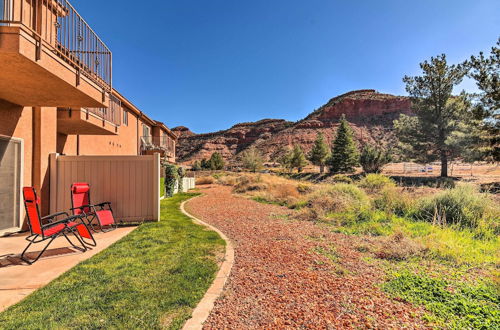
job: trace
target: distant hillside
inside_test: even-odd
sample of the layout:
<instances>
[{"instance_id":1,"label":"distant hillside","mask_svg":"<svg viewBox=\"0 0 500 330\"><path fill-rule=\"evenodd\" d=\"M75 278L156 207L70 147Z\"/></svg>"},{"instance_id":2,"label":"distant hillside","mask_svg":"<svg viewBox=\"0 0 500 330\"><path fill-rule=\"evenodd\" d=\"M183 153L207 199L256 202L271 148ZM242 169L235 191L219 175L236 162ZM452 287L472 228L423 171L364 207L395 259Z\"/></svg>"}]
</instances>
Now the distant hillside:
<instances>
[{"instance_id":1,"label":"distant hillside","mask_svg":"<svg viewBox=\"0 0 500 330\"><path fill-rule=\"evenodd\" d=\"M244 150L252 146L257 147L269 160L274 158L283 147L300 144L306 152L310 151L318 131L323 132L326 139L329 143L333 140L340 117L345 114L353 129L357 140L361 145L368 144L393 144L395 140L392 131L392 122L402 113L411 114L411 104L409 99L405 97L379 93L374 90L357 90L337 96L302 120L295 123L280 119L265 119L255 122L238 124L226 130L212 133L196 134L183 126L177 127L172 130L179 135L177 150L177 156L180 163L190 164L195 161L210 157L213 152L220 152L227 161L233 161L235 156Z\"/></svg>"}]
</instances>

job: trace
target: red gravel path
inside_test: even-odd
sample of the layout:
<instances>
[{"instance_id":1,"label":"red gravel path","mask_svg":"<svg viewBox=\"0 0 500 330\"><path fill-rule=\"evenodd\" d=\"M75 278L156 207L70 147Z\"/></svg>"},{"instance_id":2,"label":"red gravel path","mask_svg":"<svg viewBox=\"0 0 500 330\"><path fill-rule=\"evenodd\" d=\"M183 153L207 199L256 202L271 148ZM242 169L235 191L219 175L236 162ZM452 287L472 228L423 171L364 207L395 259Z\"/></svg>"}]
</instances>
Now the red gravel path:
<instances>
[{"instance_id":1,"label":"red gravel path","mask_svg":"<svg viewBox=\"0 0 500 330\"><path fill-rule=\"evenodd\" d=\"M254 201L232 195L230 188L217 186L202 190L206 194L187 203L188 212L215 226L227 235L234 243L236 256L232 272L223 294L218 300L206 323L204 328L331 328L413 328L424 327L419 317L422 312L410 305L388 298L376 285L381 282L383 274L380 269L361 260L361 255L353 248L355 238L333 233L326 227L309 222L288 220L284 216L291 211L283 207L261 204ZM324 251L335 251L338 257L326 258Z\"/></svg>"}]
</instances>

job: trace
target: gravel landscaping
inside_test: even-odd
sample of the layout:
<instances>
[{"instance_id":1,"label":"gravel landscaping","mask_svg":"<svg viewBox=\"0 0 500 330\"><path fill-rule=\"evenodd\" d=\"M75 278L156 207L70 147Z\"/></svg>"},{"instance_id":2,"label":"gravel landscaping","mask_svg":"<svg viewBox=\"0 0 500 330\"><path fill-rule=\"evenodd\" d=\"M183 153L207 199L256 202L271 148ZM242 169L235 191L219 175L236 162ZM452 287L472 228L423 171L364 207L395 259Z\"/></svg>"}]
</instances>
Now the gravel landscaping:
<instances>
[{"instance_id":1,"label":"gravel landscaping","mask_svg":"<svg viewBox=\"0 0 500 330\"><path fill-rule=\"evenodd\" d=\"M224 232L235 245L235 261L230 278L223 293L205 324L205 328L305 327L310 328L399 328L403 327L418 328L425 327L422 317L423 311L415 306L389 298L379 287L385 274L379 268L364 261L361 253L356 250L359 238L331 232L327 227L312 222L289 220L287 216L291 211L284 207L260 203L231 194L231 187L211 186L202 190L203 196L189 201L186 206L187 211Z\"/></svg>"}]
</instances>

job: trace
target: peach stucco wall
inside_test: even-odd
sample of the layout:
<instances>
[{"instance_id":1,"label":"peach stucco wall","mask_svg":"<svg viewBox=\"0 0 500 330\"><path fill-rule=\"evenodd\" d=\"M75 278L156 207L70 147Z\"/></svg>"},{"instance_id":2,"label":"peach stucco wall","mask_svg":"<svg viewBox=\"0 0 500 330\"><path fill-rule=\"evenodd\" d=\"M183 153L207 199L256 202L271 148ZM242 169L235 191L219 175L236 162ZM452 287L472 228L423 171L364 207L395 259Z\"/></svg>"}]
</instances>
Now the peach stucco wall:
<instances>
[{"instance_id":1,"label":"peach stucco wall","mask_svg":"<svg viewBox=\"0 0 500 330\"><path fill-rule=\"evenodd\" d=\"M122 124L118 129L118 135L72 135L58 134L58 143L57 151L62 154L69 155L138 155L139 138L142 134L142 122L134 113L128 112L128 125Z\"/></svg>"},{"instance_id":2,"label":"peach stucco wall","mask_svg":"<svg viewBox=\"0 0 500 330\"><path fill-rule=\"evenodd\" d=\"M12 104L0 99L0 134L11 137L22 139L24 143L24 151L23 186L34 186L37 190L42 200L41 210L43 214L47 214L49 207L49 198L50 194L49 187L49 154L56 152L57 132L56 128L57 124L56 108L24 107Z\"/></svg>"},{"instance_id":3,"label":"peach stucco wall","mask_svg":"<svg viewBox=\"0 0 500 330\"><path fill-rule=\"evenodd\" d=\"M1 135L23 139L24 145L24 158L23 181L24 185L31 185L32 175L31 171L32 169L32 154L33 150L32 141L32 133L33 135L32 126L33 121L32 118L33 109L30 107L24 107L12 104L2 100L0 100L0 135Z\"/></svg>"}]
</instances>

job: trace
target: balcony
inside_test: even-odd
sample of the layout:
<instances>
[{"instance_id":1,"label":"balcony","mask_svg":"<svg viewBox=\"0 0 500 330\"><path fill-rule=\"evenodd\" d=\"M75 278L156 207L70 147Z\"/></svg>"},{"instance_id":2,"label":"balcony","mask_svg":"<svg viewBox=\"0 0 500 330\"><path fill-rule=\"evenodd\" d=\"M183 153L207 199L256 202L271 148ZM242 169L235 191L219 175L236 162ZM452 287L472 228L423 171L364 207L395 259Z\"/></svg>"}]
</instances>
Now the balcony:
<instances>
[{"instance_id":1,"label":"balcony","mask_svg":"<svg viewBox=\"0 0 500 330\"><path fill-rule=\"evenodd\" d=\"M112 90L112 53L67 0L0 0L0 73L0 97L10 102L25 106L60 107L108 107L108 99L104 96Z\"/></svg>"},{"instance_id":2,"label":"balcony","mask_svg":"<svg viewBox=\"0 0 500 330\"><path fill-rule=\"evenodd\" d=\"M141 144L140 148L141 150L141 155L151 155L155 153L159 153L161 157L166 159L172 162L175 162L175 141L168 136L143 136L140 138Z\"/></svg>"},{"instance_id":3,"label":"balcony","mask_svg":"<svg viewBox=\"0 0 500 330\"><path fill-rule=\"evenodd\" d=\"M116 97L112 95L106 95L109 100L109 107L105 108L59 108L57 116L57 128L58 132L68 135L114 135L118 134L118 129L121 124L122 110L121 101Z\"/></svg>"}]
</instances>

